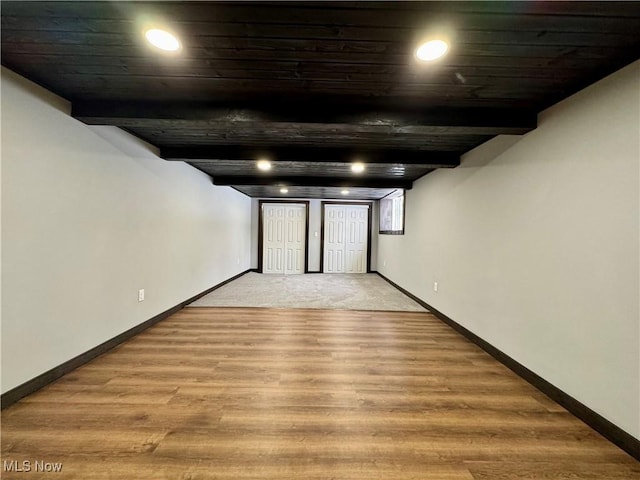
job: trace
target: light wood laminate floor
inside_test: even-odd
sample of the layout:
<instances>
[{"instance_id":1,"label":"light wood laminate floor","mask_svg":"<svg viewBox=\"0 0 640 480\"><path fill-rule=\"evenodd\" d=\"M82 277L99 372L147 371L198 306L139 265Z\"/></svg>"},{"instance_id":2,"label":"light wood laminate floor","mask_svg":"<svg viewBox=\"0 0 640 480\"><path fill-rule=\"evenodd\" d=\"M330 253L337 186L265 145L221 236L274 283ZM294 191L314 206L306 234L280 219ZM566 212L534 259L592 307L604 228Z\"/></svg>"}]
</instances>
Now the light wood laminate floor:
<instances>
[{"instance_id":1,"label":"light wood laminate floor","mask_svg":"<svg viewBox=\"0 0 640 480\"><path fill-rule=\"evenodd\" d=\"M128 479L427 479L450 480L585 479L630 480L640 478L640 464L455 332L428 313L409 313L223 308L191 308L182 311L2 412L2 461L31 461L31 473L3 473L1 478ZM34 473L35 462L62 463L62 473Z\"/></svg>"}]
</instances>

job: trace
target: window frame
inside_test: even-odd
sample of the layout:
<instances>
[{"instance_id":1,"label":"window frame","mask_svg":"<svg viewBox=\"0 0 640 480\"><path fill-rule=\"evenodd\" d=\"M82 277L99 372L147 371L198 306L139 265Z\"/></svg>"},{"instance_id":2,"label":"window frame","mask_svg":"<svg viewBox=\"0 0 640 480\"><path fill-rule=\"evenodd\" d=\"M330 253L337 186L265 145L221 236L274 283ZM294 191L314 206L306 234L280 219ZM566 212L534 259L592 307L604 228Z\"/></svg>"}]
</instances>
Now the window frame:
<instances>
[{"instance_id":1,"label":"window frame","mask_svg":"<svg viewBox=\"0 0 640 480\"><path fill-rule=\"evenodd\" d=\"M405 231L406 201L405 190L396 190L385 197L379 200L379 234L386 235L404 235Z\"/></svg>"}]
</instances>

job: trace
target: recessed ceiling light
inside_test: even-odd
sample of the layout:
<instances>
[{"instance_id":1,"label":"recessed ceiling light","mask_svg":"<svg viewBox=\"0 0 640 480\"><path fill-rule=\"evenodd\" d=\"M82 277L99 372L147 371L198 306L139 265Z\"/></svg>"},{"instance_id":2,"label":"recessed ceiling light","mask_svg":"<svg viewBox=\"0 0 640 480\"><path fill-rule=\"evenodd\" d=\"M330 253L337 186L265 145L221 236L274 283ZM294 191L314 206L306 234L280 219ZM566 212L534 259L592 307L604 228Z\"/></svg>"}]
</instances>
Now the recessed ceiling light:
<instances>
[{"instance_id":1,"label":"recessed ceiling light","mask_svg":"<svg viewBox=\"0 0 640 480\"><path fill-rule=\"evenodd\" d=\"M416 57L421 60L426 61L432 61L442 57L448 52L449 46L445 41L438 39L427 42L421 45L416 51Z\"/></svg>"},{"instance_id":2,"label":"recessed ceiling light","mask_svg":"<svg viewBox=\"0 0 640 480\"><path fill-rule=\"evenodd\" d=\"M364 172L365 168L365 164L361 162L356 162L351 164L351 168L352 172L356 173L360 173Z\"/></svg>"},{"instance_id":3,"label":"recessed ceiling light","mask_svg":"<svg viewBox=\"0 0 640 480\"><path fill-rule=\"evenodd\" d=\"M345 189L341 191L342 195L349 195L350 191L347 189Z\"/></svg>"},{"instance_id":4,"label":"recessed ceiling light","mask_svg":"<svg viewBox=\"0 0 640 480\"><path fill-rule=\"evenodd\" d=\"M280 190L280 193L284 194L288 193L288 188L284 187L283 186Z\"/></svg>"},{"instance_id":5,"label":"recessed ceiling light","mask_svg":"<svg viewBox=\"0 0 640 480\"><path fill-rule=\"evenodd\" d=\"M147 41L157 48L167 51L174 52L180 49L181 45L177 37L168 31L154 28L152 29L146 30L144 34Z\"/></svg>"},{"instance_id":6,"label":"recessed ceiling light","mask_svg":"<svg viewBox=\"0 0 640 480\"><path fill-rule=\"evenodd\" d=\"M259 169L263 171L269 171L271 168L271 162L270 162L267 160L259 160L257 163L258 170Z\"/></svg>"}]
</instances>

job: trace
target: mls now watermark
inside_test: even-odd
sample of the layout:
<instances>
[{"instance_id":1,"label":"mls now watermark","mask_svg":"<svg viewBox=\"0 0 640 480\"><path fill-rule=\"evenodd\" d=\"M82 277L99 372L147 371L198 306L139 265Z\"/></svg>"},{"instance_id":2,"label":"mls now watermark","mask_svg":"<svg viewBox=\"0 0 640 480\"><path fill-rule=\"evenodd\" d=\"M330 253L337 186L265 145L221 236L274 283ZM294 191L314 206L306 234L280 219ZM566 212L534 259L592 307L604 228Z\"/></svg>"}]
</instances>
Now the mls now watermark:
<instances>
[{"instance_id":1,"label":"mls now watermark","mask_svg":"<svg viewBox=\"0 0 640 480\"><path fill-rule=\"evenodd\" d=\"M53 463L42 460L34 460L36 461L26 460L21 461L13 460L3 460L2 469L5 472L20 472L24 473L33 472L58 473L62 471L63 465L62 463Z\"/></svg>"}]
</instances>

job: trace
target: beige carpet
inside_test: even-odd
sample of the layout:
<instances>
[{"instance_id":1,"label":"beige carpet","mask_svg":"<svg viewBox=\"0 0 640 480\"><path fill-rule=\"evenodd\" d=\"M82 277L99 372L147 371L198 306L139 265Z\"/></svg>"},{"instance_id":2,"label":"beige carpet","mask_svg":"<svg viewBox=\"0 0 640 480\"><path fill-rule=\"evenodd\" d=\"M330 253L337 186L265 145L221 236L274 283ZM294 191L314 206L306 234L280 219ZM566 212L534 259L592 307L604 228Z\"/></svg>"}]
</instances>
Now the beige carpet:
<instances>
[{"instance_id":1,"label":"beige carpet","mask_svg":"<svg viewBox=\"0 0 640 480\"><path fill-rule=\"evenodd\" d=\"M189 305L189 307L209 307L214 306L239 307L305 308L322 309L403 311L426 311L422 306L403 294L376 274L318 274L296 275L265 275L251 272L225 285Z\"/></svg>"}]
</instances>

